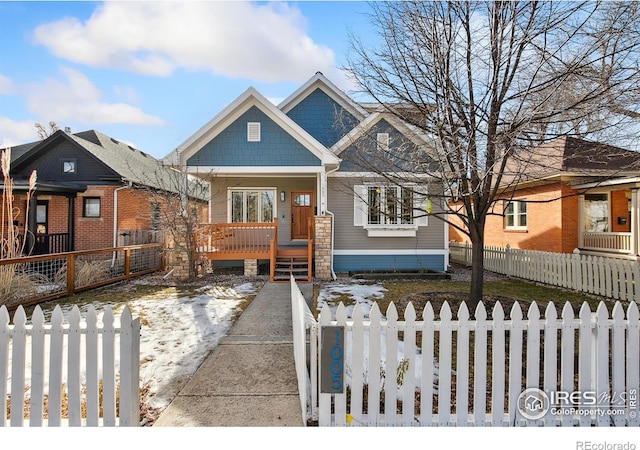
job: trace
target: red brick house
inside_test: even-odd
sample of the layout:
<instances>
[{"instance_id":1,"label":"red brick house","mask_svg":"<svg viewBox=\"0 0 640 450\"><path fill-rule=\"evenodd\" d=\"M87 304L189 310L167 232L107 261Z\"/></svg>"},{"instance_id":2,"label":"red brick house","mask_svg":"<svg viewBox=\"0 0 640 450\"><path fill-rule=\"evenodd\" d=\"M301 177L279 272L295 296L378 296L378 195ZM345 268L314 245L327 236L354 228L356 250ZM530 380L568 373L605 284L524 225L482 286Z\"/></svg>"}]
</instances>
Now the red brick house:
<instances>
[{"instance_id":1,"label":"red brick house","mask_svg":"<svg viewBox=\"0 0 640 450\"><path fill-rule=\"evenodd\" d=\"M42 254L78 250L87 250L152 241L162 230L160 216L169 204L169 199L175 197L182 184L182 175L149 155L115 139L93 130L73 134L60 130L42 141L17 146L12 149L11 175L15 184L17 218L14 222L27 237L29 253ZM25 220L26 202L25 191L29 176L34 169L37 174L36 188L31 200L29 217ZM207 217L207 202L199 201L197 212L203 222Z\"/></svg>"},{"instance_id":2,"label":"red brick house","mask_svg":"<svg viewBox=\"0 0 640 450\"><path fill-rule=\"evenodd\" d=\"M637 192L640 187L640 154L626 149L570 137L562 137L540 147L533 157L524 160L516 155L506 173L523 175L505 191L504 200L497 203L492 214L488 216L485 229L485 245L564 253L570 253L577 249L584 253L605 254L633 257L640 255L640 197ZM450 226L450 240L462 242L468 239L454 227ZM450 220L455 221L455 217L451 215Z\"/></svg>"}]
</instances>

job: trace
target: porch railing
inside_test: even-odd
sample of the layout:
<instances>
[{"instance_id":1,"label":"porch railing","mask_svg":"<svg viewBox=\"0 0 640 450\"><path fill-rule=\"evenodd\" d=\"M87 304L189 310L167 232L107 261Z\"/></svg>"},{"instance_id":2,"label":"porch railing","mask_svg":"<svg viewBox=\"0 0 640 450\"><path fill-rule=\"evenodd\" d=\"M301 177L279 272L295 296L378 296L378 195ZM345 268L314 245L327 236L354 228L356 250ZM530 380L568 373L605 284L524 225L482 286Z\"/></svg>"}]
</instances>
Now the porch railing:
<instances>
[{"instance_id":1,"label":"porch railing","mask_svg":"<svg viewBox=\"0 0 640 450\"><path fill-rule=\"evenodd\" d=\"M631 252L631 233L627 232L584 232L582 236L582 243L580 248L590 250L604 250L616 253L627 254Z\"/></svg>"},{"instance_id":2,"label":"porch railing","mask_svg":"<svg viewBox=\"0 0 640 450\"><path fill-rule=\"evenodd\" d=\"M197 242L199 251L207 254L208 258L213 260L248 259L267 259L271 257L272 244L277 238L277 220L273 222L261 223L212 223L200 225L197 232Z\"/></svg>"}]
</instances>

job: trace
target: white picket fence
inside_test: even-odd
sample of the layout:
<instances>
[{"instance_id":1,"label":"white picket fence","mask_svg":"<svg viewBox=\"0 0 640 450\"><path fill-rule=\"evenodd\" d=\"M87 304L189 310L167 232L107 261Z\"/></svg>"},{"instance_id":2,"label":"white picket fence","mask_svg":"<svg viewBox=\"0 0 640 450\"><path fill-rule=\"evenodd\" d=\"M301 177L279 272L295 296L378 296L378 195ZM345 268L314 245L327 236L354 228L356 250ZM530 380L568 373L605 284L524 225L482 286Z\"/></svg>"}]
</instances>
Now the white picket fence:
<instances>
[{"instance_id":1,"label":"white picket fence","mask_svg":"<svg viewBox=\"0 0 640 450\"><path fill-rule=\"evenodd\" d=\"M618 300L640 302L640 265L639 261L610 257L587 255L576 253L568 254L515 249L504 247L484 246L484 269L506 275L606 297ZM471 265L471 244L450 242L449 246L451 262L467 265Z\"/></svg>"},{"instance_id":2,"label":"white picket fence","mask_svg":"<svg viewBox=\"0 0 640 450\"><path fill-rule=\"evenodd\" d=\"M45 317L39 306L35 308L29 324L24 309L18 306L11 325L8 310L3 305L0 310L0 426L50 426L138 426L140 413L139 375L140 322L138 318L134 319L126 306L117 322L111 309L107 306L100 321L94 308L90 306L83 322L79 309L74 307L65 322L60 306L55 307L49 323L45 323Z\"/></svg>"},{"instance_id":3,"label":"white picket fence","mask_svg":"<svg viewBox=\"0 0 640 450\"><path fill-rule=\"evenodd\" d=\"M306 397L308 417L322 426L639 426L638 393L640 381L640 321L637 303L631 303L625 312L620 303L616 303L610 316L603 302L593 314L587 303L583 304L577 317L569 304L565 304L559 315L553 303L549 303L542 318L536 304L532 302L525 317L520 306L515 303L507 319L501 305L496 303L488 319L486 308L480 303L472 320L465 304L460 307L455 318L446 303L437 316L429 303L422 313L423 320L418 320L413 305L409 304L404 312L404 320L400 321L394 304L390 305L384 318L375 303L367 318L359 305L355 306L352 317L347 317L346 308L341 303L334 318L328 306L324 305L317 324L297 316L310 332L310 371L299 391ZM348 388L343 394L321 394L321 343L318 338L324 326L343 326L345 331L345 372ZM550 395L558 392L583 397L581 404L551 403L545 416L534 421L518 407L519 396L529 388L537 388ZM291 300L304 305L300 291ZM306 367L306 360L295 358L299 367ZM593 405L586 400L597 396L597 404Z\"/></svg>"}]
</instances>

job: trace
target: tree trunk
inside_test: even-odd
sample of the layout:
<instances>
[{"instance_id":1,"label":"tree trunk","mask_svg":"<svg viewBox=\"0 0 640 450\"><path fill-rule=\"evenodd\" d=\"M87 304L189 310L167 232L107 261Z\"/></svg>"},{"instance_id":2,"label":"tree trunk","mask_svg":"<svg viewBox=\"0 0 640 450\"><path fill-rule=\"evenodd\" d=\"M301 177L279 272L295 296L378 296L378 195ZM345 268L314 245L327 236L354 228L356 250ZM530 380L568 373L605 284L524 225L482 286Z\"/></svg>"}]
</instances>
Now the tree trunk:
<instances>
[{"instance_id":1,"label":"tree trunk","mask_svg":"<svg viewBox=\"0 0 640 450\"><path fill-rule=\"evenodd\" d=\"M475 233L471 236L472 250L471 282L468 306L470 314L473 316L475 315L475 309L483 297L484 271L484 232Z\"/></svg>"}]
</instances>

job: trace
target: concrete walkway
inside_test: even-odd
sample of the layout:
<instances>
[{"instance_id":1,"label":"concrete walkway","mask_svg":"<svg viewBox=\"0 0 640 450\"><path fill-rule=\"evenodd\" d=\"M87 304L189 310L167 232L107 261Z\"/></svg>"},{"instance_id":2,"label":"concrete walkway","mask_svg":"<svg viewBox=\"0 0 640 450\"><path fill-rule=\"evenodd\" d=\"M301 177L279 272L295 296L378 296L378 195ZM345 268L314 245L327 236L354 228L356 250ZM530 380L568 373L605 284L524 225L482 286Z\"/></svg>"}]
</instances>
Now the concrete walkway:
<instances>
[{"instance_id":1,"label":"concrete walkway","mask_svg":"<svg viewBox=\"0 0 640 450\"><path fill-rule=\"evenodd\" d=\"M277 426L303 426L293 354L290 283L267 283L236 321L227 334L212 351L184 388L161 415L154 425L161 427L217 426L243 426L254 427ZM312 284L300 284L300 289L309 303L312 298Z\"/></svg>"}]
</instances>

